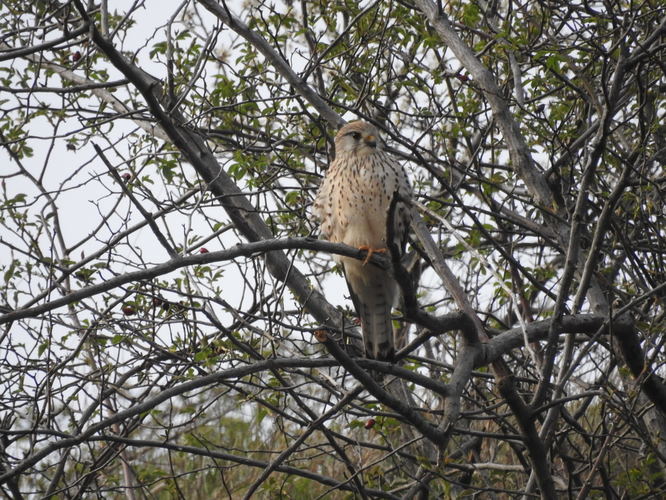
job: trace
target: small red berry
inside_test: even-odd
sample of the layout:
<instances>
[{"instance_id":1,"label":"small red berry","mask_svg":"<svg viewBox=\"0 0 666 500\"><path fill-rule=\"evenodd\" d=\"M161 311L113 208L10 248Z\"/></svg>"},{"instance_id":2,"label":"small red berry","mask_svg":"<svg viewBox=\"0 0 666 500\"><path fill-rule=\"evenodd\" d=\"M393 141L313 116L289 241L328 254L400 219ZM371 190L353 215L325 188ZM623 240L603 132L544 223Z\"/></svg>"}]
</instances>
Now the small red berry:
<instances>
[{"instance_id":1,"label":"small red berry","mask_svg":"<svg viewBox=\"0 0 666 500\"><path fill-rule=\"evenodd\" d=\"M130 304L127 304L122 307L122 312L127 316L133 315L136 314L136 310L134 306Z\"/></svg>"},{"instance_id":2,"label":"small red berry","mask_svg":"<svg viewBox=\"0 0 666 500\"><path fill-rule=\"evenodd\" d=\"M203 254L208 253L209 253L209 250L204 247L202 247L201 249L200 247L199 253Z\"/></svg>"},{"instance_id":3,"label":"small red berry","mask_svg":"<svg viewBox=\"0 0 666 500\"><path fill-rule=\"evenodd\" d=\"M81 59L82 55L80 51L75 51L72 55L72 60L75 62L79 61Z\"/></svg>"},{"instance_id":4,"label":"small red berry","mask_svg":"<svg viewBox=\"0 0 666 500\"><path fill-rule=\"evenodd\" d=\"M131 179L132 175L128 172L121 174L121 178L122 178L124 182L127 182Z\"/></svg>"},{"instance_id":5,"label":"small red berry","mask_svg":"<svg viewBox=\"0 0 666 500\"><path fill-rule=\"evenodd\" d=\"M374 418L369 418L364 425L365 428L368 429L372 429L376 423Z\"/></svg>"}]
</instances>

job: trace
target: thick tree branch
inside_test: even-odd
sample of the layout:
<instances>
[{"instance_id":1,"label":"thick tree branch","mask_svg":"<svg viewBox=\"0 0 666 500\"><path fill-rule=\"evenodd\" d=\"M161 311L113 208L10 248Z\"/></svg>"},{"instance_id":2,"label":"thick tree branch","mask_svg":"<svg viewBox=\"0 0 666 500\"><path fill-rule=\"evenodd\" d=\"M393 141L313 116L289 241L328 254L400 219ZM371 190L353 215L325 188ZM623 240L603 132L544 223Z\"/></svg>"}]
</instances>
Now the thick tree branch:
<instances>
[{"instance_id":1,"label":"thick tree branch","mask_svg":"<svg viewBox=\"0 0 666 500\"><path fill-rule=\"evenodd\" d=\"M138 271L130 272L105 280L99 284L87 286L62 297L37 306L16 310L0 316L0 324L28 317L35 317L41 314L72 303L113 289L126 284L152 279L164 275L181 268L194 265L201 265L230 260L240 257L251 257L279 250L298 249L307 249L319 251L328 251L353 258L364 259L367 253L347 245L309 238L288 238L284 239L269 239L237 245L231 249L174 258L156 266ZM388 265L386 257L375 254L370 260L376 264L385 267ZM321 317L322 309L316 309Z\"/></svg>"},{"instance_id":2,"label":"thick tree branch","mask_svg":"<svg viewBox=\"0 0 666 500\"><path fill-rule=\"evenodd\" d=\"M557 498L553 481L550 471L550 464L544 444L538 433L534 424L534 416L530 409L518 395L513 382L513 377L510 376L499 379L498 386L500 392L507 402L516 418L524 436L523 441L529 452L529 454L540 489L542 498L550 500L554 500Z\"/></svg>"},{"instance_id":3,"label":"thick tree branch","mask_svg":"<svg viewBox=\"0 0 666 500\"><path fill-rule=\"evenodd\" d=\"M651 367L646 364L646 357L640 345L640 341L635 328L612 328L613 337L617 342L625 362L647 396L664 415L666 415L666 383Z\"/></svg>"},{"instance_id":4,"label":"thick tree branch","mask_svg":"<svg viewBox=\"0 0 666 500\"><path fill-rule=\"evenodd\" d=\"M513 328L493 336L487 343L483 344L475 363L475 367L485 366L500 356L523 345L523 333L521 328ZM596 333L599 329L604 328L608 334L607 316L597 315L574 315L570 316L564 315L559 322L561 330L559 334L570 333L577 333L591 335ZM532 342L547 339L554 319L548 319L531 323L526 327L528 339ZM612 330L623 332L632 327L632 323L626 316L614 321Z\"/></svg>"}]
</instances>

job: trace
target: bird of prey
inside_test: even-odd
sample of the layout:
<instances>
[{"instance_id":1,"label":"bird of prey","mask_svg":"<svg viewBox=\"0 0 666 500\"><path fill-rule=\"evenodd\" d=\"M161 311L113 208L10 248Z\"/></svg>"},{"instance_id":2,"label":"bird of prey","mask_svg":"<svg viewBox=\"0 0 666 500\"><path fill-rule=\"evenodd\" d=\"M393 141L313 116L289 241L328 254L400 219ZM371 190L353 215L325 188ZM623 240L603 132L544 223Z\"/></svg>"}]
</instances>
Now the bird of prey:
<instances>
[{"instance_id":1,"label":"bird of prey","mask_svg":"<svg viewBox=\"0 0 666 500\"><path fill-rule=\"evenodd\" d=\"M376 129L372 124L362 121L354 121L342 127L335 138L335 159L330 166L316 196L313 210L315 217L320 220L322 236L332 242L339 242L368 251L365 261L347 257L337 256L336 261L342 265L352 300L361 322L366 357L384 361L392 361L395 353L395 343L390 313L398 298L399 288L391 273L369 262L371 255L377 252L387 253L392 249L404 252L410 217L410 210L407 205L411 192L409 181L402 167L384 151ZM387 238L394 244L387 245Z\"/></svg>"}]
</instances>

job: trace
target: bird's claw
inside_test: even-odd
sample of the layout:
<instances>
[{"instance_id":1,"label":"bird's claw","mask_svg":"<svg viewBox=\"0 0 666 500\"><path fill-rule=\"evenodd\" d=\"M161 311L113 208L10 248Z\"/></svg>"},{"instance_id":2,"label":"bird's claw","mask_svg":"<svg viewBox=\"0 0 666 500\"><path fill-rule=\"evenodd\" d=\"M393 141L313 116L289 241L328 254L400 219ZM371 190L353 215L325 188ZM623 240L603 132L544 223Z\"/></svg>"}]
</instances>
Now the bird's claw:
<instances>
[{"instance_id":1,"label":"bird's claw","mask_svg":"<svg viewBox=\"0 0 666 500\"><path fill-rule=\"evenodd\" d=\"M369 262L371 258L374 253L385 253L387 252L387 248L373 248L369 246L366 245L358 246L359 250L364 250L368 252L367 255L362 264L364 266Z\"/></svg>"}]
</instances>

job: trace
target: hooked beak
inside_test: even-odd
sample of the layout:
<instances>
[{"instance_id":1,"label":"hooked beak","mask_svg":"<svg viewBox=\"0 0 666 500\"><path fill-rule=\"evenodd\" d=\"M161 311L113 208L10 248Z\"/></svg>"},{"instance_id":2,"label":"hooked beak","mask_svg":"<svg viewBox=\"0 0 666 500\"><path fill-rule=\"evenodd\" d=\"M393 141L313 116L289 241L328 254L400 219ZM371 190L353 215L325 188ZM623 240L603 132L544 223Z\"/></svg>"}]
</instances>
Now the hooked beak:
<instances>
[{"instance_id":1,"label":"hooked beak","mask_svg":"<svg viewBox=\"0 0 666 500\"><path fill-rule=\"evenodd\" d=\"M363 138L363 139L366 144L370 147L375 148L377 145L377 141L375 136L373 135L368 135Z\"/></svg>"}]
</instances>

